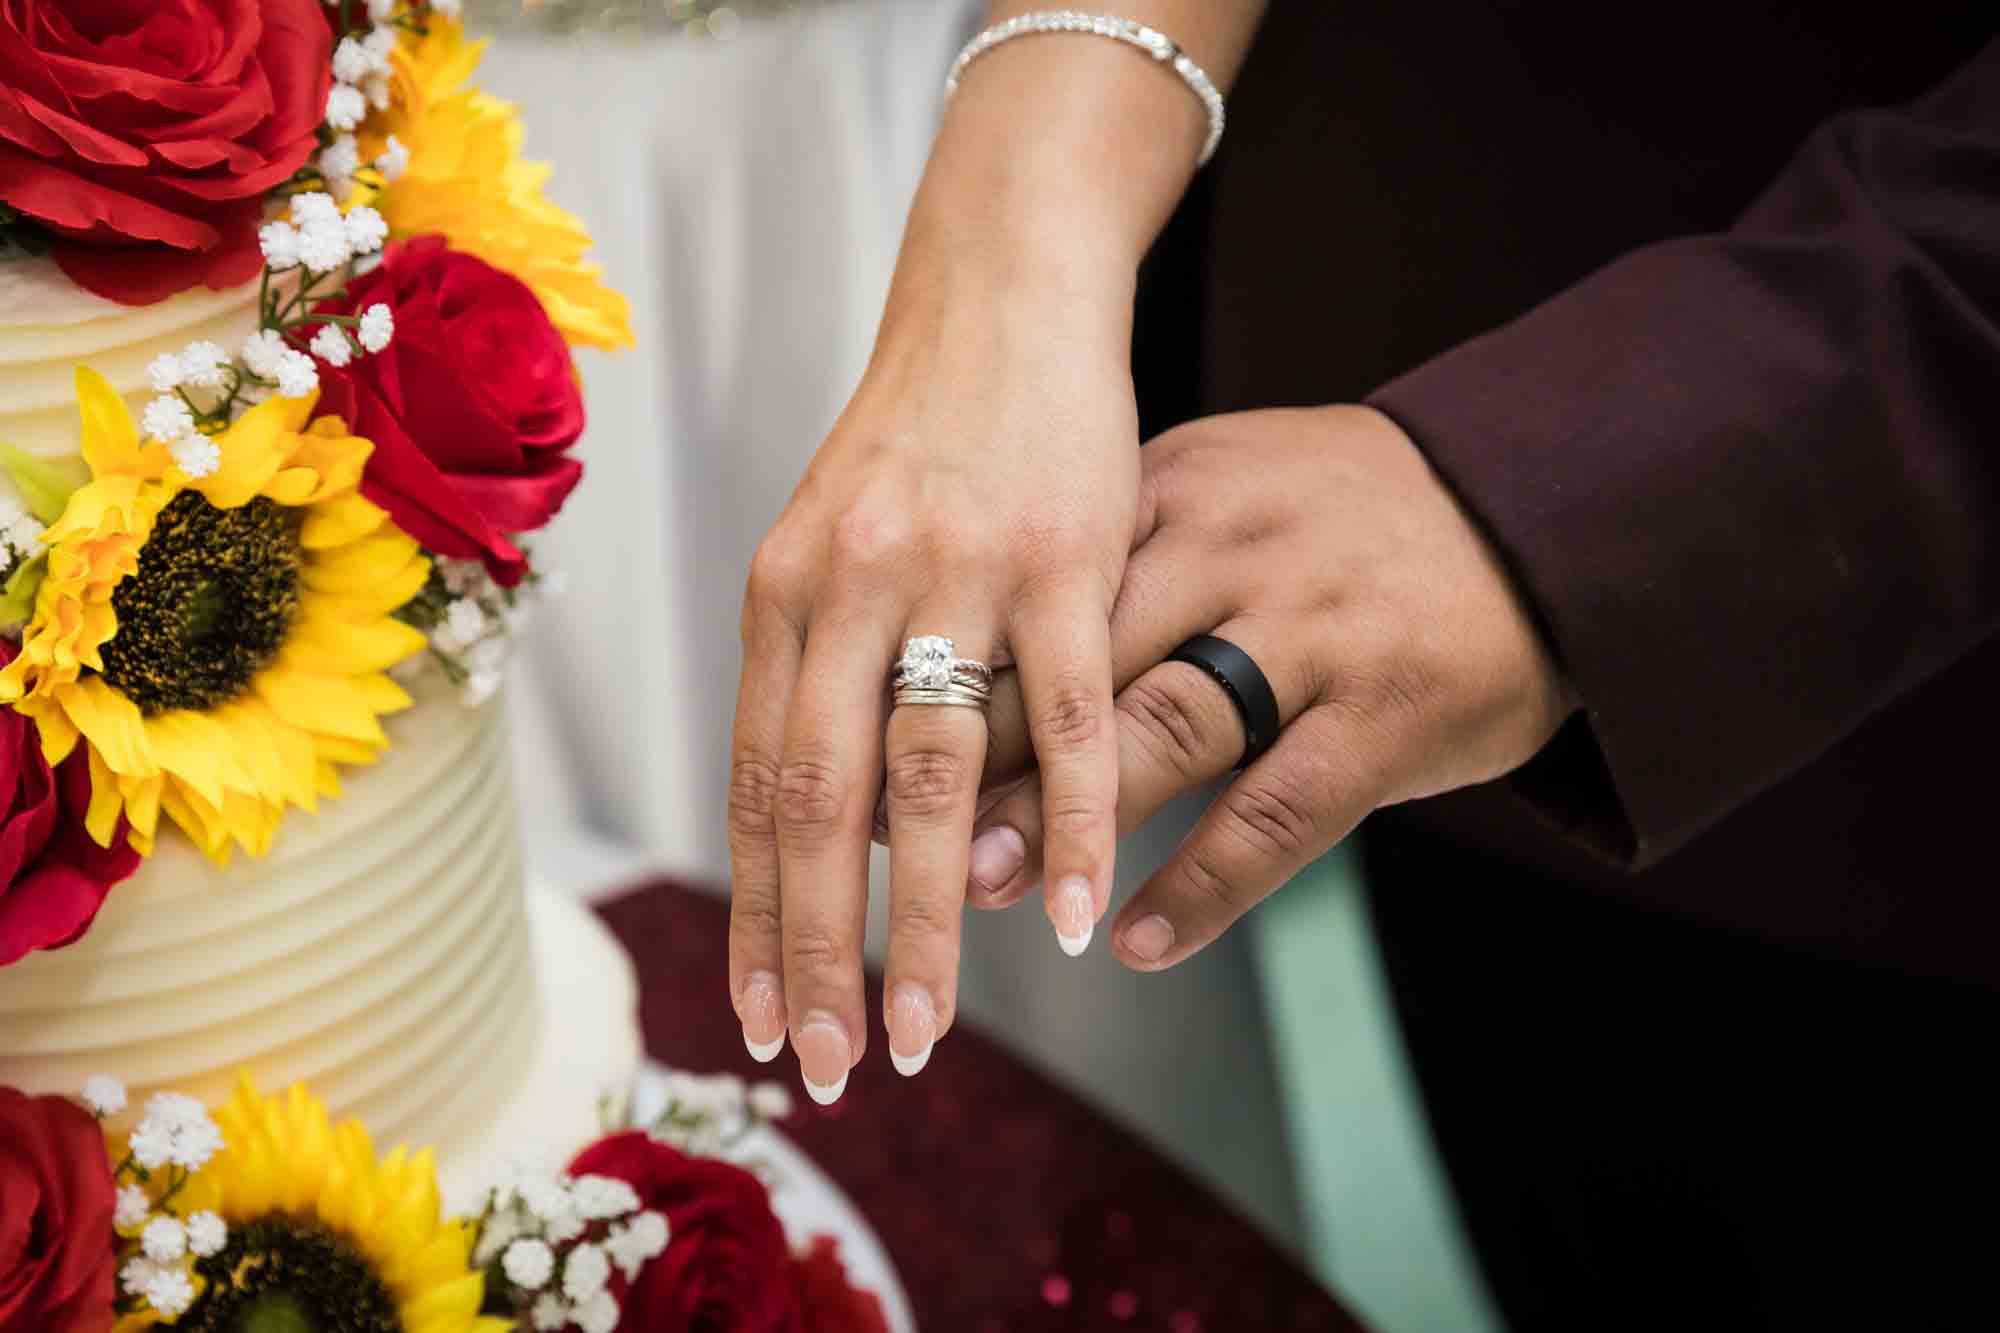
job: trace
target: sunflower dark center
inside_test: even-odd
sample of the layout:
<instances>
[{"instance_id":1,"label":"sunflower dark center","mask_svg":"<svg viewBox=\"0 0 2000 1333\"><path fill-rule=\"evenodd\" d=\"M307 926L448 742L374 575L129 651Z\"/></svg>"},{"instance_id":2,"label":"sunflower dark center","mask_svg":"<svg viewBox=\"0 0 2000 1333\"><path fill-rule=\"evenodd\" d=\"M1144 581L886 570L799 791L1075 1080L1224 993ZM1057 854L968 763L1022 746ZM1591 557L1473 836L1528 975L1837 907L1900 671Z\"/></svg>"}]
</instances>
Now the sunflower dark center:
<instances>
[{"instance_id":1,"label":"sunflower dark center","mask_svg":"<svg viewBox=\"0 0 2000 1333\"><path fill-rule=\"evenodd\" d=\"M195 1268L207 1285L200 1299L175 1325L181 1333L401 1333L402 1326L395 1299L370 1264L331 1230L318 1223L275 1214L252 1222L231 1225L228 1245L216 1255L197 1260Z\"/></svg>"},{"instance_id":2,"label":"sunflower dark center","mask_svg":"<svg viewBox=\"0 0 2000 1333\"><path fill-rule=\"evenodd\" d=\"M182 491L160 513L140 554L137 571L120 582L112 598L119 629L102 650L105 679L149 714L174 709L204 710L240 695L278 653L299 603L300 540L295 513L262 496L234 509L218 509L197 491Z\"/></svg>"}]
</instances>

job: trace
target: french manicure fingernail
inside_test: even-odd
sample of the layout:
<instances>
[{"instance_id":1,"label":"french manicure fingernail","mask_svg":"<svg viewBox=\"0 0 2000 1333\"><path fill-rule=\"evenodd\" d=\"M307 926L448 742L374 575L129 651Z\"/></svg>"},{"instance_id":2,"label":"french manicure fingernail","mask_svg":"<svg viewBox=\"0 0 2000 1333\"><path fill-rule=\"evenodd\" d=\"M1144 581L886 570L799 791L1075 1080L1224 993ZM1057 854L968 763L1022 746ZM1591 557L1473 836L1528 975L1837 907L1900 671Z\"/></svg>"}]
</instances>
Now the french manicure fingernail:
<instances>
[{"instance_id":1,"label":"french manicure fingernail","mask_svg":"<svg viewBox=\"0 0 2000 1333\"><path fill-rule=\"evenodd\" d=\"M1016 875L1025 861L1026 847L1022 834L1011 826L997 826L982 833L971 846L970 869L973 880L989 894L998 892Z\"/></svg>"},{"instance_id":2,"label":"french manicure fingernail","mask_svg":"<svg viewBox=\"0 0 2000 1333\"><path fill-rule=\"evenodd\" d=\"M935 1006L927 988L906 981L895 988L889 1007L887 1022L892 1063L899 1074L908 1077L918 1074L929 1061L935 1041L937 1024Z\"/></svg>"},{"instance_id":3,"label":"french manicure fingernail","mask_svg":"<svg viewBox=\"0 0 2000 1333\"><path fill-rule=\"evenodd\" d=\"M744 985L740 1010L746 1047L757 1062L768 1063L777 1057L784 1045L785 1027L782 990L776 977L768 972L752 973Z\"/></svg>"},{"instance_id":4,"label":"french manicure fingernail","mask_svg":"<svg viewBox=\"0 0 2000 1333\"><path fill-rule=\"evenodd\" d=\"M1050 907L1050 913L1060 946L1067 955L1076 957L1085 953L1094 932L1095 904L1089 881L1081 876L1071 876L1060 883Z\"/></svg>"},{"instance_id":5,"label":"french manicure fingernail","mask_svg":"<svg viewBox=\"0 0 2000 1333\"><path fill-rule=\"evenodd\" d=\"M802 1078L807 1092L816 1103L827 1106L840 1098L847 1084L852 1063L851 1046L843 1025L829 1014L814 1013L808 1015L794 1036L794 1044L799 1060Z\"/></svg>"},{"instance_id":6,"label":"french manicure fingernail","mask_svg":"<svg viewBox=\"0 0 2000 1333\"><path fill-rule=\"evenodd\" d=\"M1173 946L1175 935L1172 925L1162 916L1154 914L1139 919L1126 928L1123 935L1124 944L1133 955L1148 963L1156 963L1163 959Z\"/></svg>"}]
</instances>

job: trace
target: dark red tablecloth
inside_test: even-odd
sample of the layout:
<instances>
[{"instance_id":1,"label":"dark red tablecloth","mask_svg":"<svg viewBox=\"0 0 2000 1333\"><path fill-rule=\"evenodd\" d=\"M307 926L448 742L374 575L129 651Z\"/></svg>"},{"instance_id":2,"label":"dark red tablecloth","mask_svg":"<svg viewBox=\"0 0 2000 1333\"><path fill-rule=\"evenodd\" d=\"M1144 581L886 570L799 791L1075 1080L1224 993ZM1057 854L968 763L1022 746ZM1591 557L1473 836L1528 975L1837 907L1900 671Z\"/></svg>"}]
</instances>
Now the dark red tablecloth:
<instances>
[{"instance_id":1,"label":"dark red tablecloth","mask_svg":"<svg viewBox=\"0 0 2000 1333\"><path fill-rule=\"evenodd\" d=\"M880 1234L908 1289L922 1333L1026 1333L1044 1330L1119 1330L1127 1333L1355 1332L1363 1327L1255 1228L1135 1135L1115 1125L961 1021L915 1080L893 1073L879 1024L840 1104L822 1110L798 1095L802 1110L785 1128L846 1191ZM636 959L642 987L642 1022L649 1053L667 1064L695 1071L783 1077L796 1089L796 1063L788 1053L770 1067L758 1066L746 1053L727 996L726 903L716 896L656 883L604 905L601 914Z\"/></svg>"}]
</instances>

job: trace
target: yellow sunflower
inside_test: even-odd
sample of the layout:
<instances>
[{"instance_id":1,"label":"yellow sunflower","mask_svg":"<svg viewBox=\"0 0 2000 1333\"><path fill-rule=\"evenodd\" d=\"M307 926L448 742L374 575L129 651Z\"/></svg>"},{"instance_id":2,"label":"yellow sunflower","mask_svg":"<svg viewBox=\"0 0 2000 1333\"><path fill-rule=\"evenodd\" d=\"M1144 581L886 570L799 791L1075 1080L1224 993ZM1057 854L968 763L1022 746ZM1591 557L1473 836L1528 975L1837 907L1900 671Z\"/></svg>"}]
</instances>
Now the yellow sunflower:
<instances>
[{"instance_id":1,"label":"yellow sunflower","mask_svg":"<svg viewBox=\"0 0 2000 1333\"><path fill-rule=\"evenodd\" d=\"M407 34L392 56L390 106L370 117L359 138L363 161L373 161L388 149L391 135L409 152L406 169L367 200L383 214L395 236L444 235L453 249L472 254L522 280L536 292L552 321L570 343L608 349L633 345L627 301L601 280L602 268L584 258L594 242L582 222L544 197L549 166L521 160L522 128L514 106L468 85L485 43L467 41L461 23L434 13L426 19L424 35Z\"/></svg>"},{"instance_id":2,"label":"yellow sunflower","mask_svg":"<svg viewBox=\"0 0 2000 1333\"><path fill-rule=\"evenodd\" d=\"M207 1210L220 1216L229 1232L222 1252L194 1262L201 1295L173 1324L188 1333L228 1333L245 1328L348 1330L389 1333L508 1333L512 1321L480 1316L485 1280L469 1263L476 1235L468 1222L444 1218L432 1151L412 1153L400 1148L378 1160L367 1132L356 1120L333 1124L323 1103L296 1084L281 1096L266 1098L244 1077L231 1101L214 1115L226 1145L180 1192L175 1209L183 1217ZM118 1333L128 1333L153 1320L127 1315Z\"/></svg>"},{"instance_id":3,"label":"yellow sunflower","mask_svg":"<svg viewBox=\"0 0 2000 1333\"><path fill-rule=\"evenodd\" d=\"M371 446L334 417L308 422L314 401L274 399L252 409L217 438L219 468L189 480L159 444L142 445L126 404L100 375L77 371L84 457L91 474L44 534L49 563L18 656L0 674L0 699L35 719L48 761L58 763L83 741L93 777L88 829L107 846L122 813L135 849L150 853L162 809L213 859L225 861L233 844L261 855L288 805L309 808L340 789L335 764L371 762L388 746L378 718L412 701L384 672L425 646L423 634L391 617L422 588L430 568L418 545L357 491Z\"/></svg>"}]
</instances>

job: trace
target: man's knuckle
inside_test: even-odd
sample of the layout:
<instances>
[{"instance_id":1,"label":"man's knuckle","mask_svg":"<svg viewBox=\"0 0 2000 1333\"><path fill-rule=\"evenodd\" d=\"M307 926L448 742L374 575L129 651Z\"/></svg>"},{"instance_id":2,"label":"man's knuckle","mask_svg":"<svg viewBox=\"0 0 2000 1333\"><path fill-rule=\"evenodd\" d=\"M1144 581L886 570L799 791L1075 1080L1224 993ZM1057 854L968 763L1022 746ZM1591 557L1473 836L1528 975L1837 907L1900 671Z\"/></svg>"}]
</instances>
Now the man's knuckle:
<instances>
[{"instance_id":1,"label":"man's knuckle","mask_svg":"<svg viewBox=\"0 0 2000 1333\"><path fill-rule=\"evenodd\" d=\"M890 807L895 814L923 818L937 817L953 812L963 804L970 790L969 767L961 756L940 748L915 748L891 755L886 772L886 785Z\"/></svg>"},{"instance_id":2,"label":"man's knuckle","mask_svg":"<svg viewBox=\"0 0 2000 1333\"><path fill-rule=\"evenodd\" d=\"M795 757L786 760L780 770L775 799L776 818L778 825L796 833L809 834L830 830L838 820L845 802L846 788L838 770L831 764L817 758Z\"/></svg>"},{"instance_id":3,"label":"man's knuckle","mask_svg":"<svg viewBox=\"0 0 2000 1333\"><path fill-rule=\"evenodd\" d=\"M1305 854L1313 842L1320 820L1308 794L1284 779L1268 775L1253 781L1248 779L1224 795L1222 809L1232 831L1254 851L1266 857L1289 860Z\"/></svg>"},{"instance_id":4,"label":"man's knuckle","mask_svg":"<svg viewBox=\"0 0 2000 1333\"><path fill-rule=\"evenodd\" d=\"M1192 701L1186 694L1150 677L1142 677L1127 687L1118 700L1119 711L1131 722L1141 743L1159 760L1183 777L1194 777L1207 769L1210 752L1215 746L1215 712Z\"/></svg>"},{"instance_id":5,"label":"man's knuckle","mask_svg":"<svg viewBox=\"0 0 2000 1333\"><path fill-rule=\"evenodd\" d=\"M1211 909L1225 915L1233 915L1238 908L1239 890L1211 848L1198 841L1191 841L1182 850L1176 862L1180 880L1199 902Z\"/></svg>"}]
</instances>

